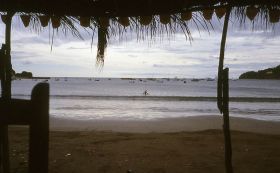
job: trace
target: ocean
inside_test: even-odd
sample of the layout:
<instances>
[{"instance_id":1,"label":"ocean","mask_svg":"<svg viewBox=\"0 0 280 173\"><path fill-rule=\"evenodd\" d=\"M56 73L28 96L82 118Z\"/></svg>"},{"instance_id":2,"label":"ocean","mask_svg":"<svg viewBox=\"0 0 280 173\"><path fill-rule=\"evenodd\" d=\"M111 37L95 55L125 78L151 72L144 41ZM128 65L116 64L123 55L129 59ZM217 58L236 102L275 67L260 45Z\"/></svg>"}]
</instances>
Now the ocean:
<instances>
[{"instance_id":1,"label":"ocean","mask_svg":"<svg viewBox=\"0 0 280 173\"><path fill-rule=\"evenodd\" d=\"M216 105L216 81L210 80L202 80L196 81L189 79L145 79L115 78L52 78L47 81L50 85L50 116L55 118L81 120L153 120L161 118L183 117L194 116L207 116L220 115ZM248 118L266 121L280 121L280 81L276 80L230 80L230 116ZM38 83L44 81L43 79L24 79L20 80L14 80L12 84L12 92L13 98L30 99L31 89ZM148 93L147 97L143 94L146 89Z\"/></svg>"}]
</instances>

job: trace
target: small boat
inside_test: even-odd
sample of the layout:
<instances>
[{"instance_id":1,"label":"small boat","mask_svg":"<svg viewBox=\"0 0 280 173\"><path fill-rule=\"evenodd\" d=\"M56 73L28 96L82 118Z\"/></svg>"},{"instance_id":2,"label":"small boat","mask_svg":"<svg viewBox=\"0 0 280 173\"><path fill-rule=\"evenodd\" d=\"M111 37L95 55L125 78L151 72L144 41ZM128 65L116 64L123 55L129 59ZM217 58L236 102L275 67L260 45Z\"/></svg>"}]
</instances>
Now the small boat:
<instances>
[{"instance_id":1,"label":"small boat","mask_svg":"<svg viewBox=\"0 0 280 173\"><path fill-rule=\"evenodd\" d=\"M190 81L195 82L199 82L201 80L197 79L193 79Z\"/></svg>"},{"instance_id":2,"label":"small boat","mask_svg":"<svg viewBox=\"0 0 280 173\"><path fill-rule=\"evenodd\" d=\"M207 81L215 81L215 79L207 78Z\"/></svg>"}]
</instances>

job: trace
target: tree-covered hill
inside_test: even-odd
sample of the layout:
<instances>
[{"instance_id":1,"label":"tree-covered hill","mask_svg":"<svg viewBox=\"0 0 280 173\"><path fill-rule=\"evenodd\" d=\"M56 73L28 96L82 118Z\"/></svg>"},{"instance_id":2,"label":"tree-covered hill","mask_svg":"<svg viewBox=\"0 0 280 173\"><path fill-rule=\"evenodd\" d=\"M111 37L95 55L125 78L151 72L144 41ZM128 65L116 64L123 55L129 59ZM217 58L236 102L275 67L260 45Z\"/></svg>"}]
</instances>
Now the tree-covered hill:
<instances>
[{"instance_id":1,"label":"tree-covered hill","mask_svg":"<svg viewBox=\"0 0 280 173\"><path fill-rule=\"evenodd\" d=\"M280 65L276 66L278 67L270 68L266 69L257 71L258 72L252 71L246 72L240 75L239 79L280 79Z\"/></svg>"}]
</instances>

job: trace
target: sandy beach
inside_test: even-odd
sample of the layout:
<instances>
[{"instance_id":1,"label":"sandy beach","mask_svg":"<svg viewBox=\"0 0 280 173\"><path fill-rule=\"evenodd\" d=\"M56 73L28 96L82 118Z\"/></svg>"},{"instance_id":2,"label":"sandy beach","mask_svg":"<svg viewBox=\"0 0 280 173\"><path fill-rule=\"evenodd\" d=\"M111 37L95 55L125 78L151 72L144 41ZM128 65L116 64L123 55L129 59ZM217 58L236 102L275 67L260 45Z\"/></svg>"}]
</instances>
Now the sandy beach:
<instances>
[{"instance_id":1,"label":"sandy beach","mask_svg":"<svg viewBox=\"0 0 280 173\"><path fill-rule=\"evenodd\" d=\"M224 151L223 134L220 129L221 125L221 117L196 117L147 121L131 121L127 122L119 121L107 121L79 122L51 119L49 173L56 173L126 173L129 169L136 173L186 173L211 172L215 173L224 172ZM280 127L278 122L268 122L236 118L232 118L232 128L235 130L232 132L233 154L233 164L235 172L242 173L275 173L280 172L280 168L279 164L280 158ZM10 127L10 132L12 172L27 172L27 152L28 128L24 127Z\"/></svg>"}]
</instances>

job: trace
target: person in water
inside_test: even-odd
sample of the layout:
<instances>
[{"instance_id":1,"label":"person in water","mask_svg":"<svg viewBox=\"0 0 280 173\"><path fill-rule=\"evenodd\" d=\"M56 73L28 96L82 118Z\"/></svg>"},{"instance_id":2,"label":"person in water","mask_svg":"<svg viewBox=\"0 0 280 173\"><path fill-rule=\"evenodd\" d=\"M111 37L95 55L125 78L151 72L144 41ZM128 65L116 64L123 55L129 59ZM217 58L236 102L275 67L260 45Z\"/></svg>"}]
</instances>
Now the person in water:
<instances>
[{"instance_id":1,"label":"person in water","mask_svg":"<svg viewBox=\"0 0 280 173\"><path fill-rule=\"evenodd\" d=\"M146 96L149 95L146 89L143 94Z\"/></svg>"}]
</instances>

